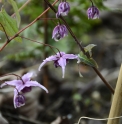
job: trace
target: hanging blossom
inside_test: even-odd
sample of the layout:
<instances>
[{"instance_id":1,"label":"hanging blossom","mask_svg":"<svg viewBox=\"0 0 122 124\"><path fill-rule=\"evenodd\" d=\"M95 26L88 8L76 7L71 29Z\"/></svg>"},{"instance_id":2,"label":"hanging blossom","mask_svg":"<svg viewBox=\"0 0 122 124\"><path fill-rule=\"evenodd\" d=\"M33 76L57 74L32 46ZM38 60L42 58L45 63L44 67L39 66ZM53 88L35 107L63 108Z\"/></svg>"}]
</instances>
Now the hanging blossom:
<instances>
[{"instance_id":1,"label":"hanging blossom","mask_svg":"<svg viewBox=\"0 0 122 124\"><path fill-rule=\"evenodd\" d=\"M61 26L60 24L56 26L53 31L52 35L52 39L55 39L53 40L58 41L62 38L63 38L68 35L68 31L65 25L62 24Z\"/></svg>"},{"instance_id":2,"label":"hanging blossom","mask_svg":"<svg viewBox=\"0 0 122 124\"><path fill-rule=\"evenodd\" d=\"M65 16L67 16L70 10L70 6L68 2L61 2L58 6L58 12L56 14L57 19L60 15Z\"/></svg>"},{"instance_id":3,"label":"hanging blossom","mask_svg":"<svg viewBox=\"0 0 122 124\"><path fill-rule=\"evenodd\" d=\"M19 91L17 92L27 93L25 92L30 92L32 88L32 86L37 86L43 89L48 93L48 91L44 86L40 84L36 81L31 81L31 76L32 78L33 73L29 72L31 73L27 73L22 76L21 79L17 80L7 81L5 83L1 84L1 88L4 86L8 85L13 86Z\"/></svg>"},{"instance_id":4,"label":"hanging blossom","mask_svg":"<svg viewBox=\"0 0 122 124\"><path fill-rule=\"evenodd\" d=\"M48 94L48 91L44 86L40 84L36 81L31 81L31 76L32 78L33 73L29 72L31 73L27 73L21 77L21 79L9 81L4 82L6 83L1 84L0 88L1 87L2 88L4 86L8 85L14 87L14 106L15 108L23 106L25 103L25 98L23 94L31 91L32 87L32 86L36 86L41 88L47 92Z\"/></svg>"},{"instance_id":5,"label":"hanging blossom","mask_svg":"<svg viewBox=\"0 0 122 124\"><path fill-rule=\"evenodd\" d=\"M98 8L93 5L90 7L89 7L87 11L88 19L95 19L99 18L99 12Z\"/></svg>"},{"instance_id":6,"label":"hanging blossom","mask_svg":"<svg viewBox=\"0 0 122 124\"><path fill-rule=\"evenodd\" d=\"M44 60L43 61L39 67L39 72L41 70L42 66L48 62L53 61L56 68L59 67L63 68L62 69L62 78L64 78L65 72L65 67L69 59L78 59L78 56L73 54L66 54L63 52L58 53L60 52L56 53L58 54L49 57Z\"/></svg>"}]
</instances>

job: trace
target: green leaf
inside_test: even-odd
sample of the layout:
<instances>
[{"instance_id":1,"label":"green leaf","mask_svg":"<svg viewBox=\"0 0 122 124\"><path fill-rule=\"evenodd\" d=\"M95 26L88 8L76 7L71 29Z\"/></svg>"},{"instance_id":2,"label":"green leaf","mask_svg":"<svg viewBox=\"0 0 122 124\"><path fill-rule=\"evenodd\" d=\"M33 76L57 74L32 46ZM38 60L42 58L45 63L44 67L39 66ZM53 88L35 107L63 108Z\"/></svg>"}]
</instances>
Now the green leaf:
<instances>
[{"instance_id":1,"label":"green leaf","mask_svg":"<svg viewBox=\"0 0 122 124\"><path fill-rule=\"evenodd\" d=\"M96 62L93 58L89 58L85 55L83 54L85 53L81 52L78 54L78 56L80 60L80 62L81 62L87 65L98 68L98 66Z\"/></svg>"},{"instance_id":2,"label":"green leaf","mask_svg":"<svg viewBox=\"0 0 122 124\"><path fill-rule=\"evenodd\" d=\"M95 44L90 44L85 47L84 48L85 52L89 52L90 58L92 55L92 48L96 46Z\"/></svg>"},{"instance_id":3,"label":"green leaf","mask_svg":"<svg viewBox=\"0 0 122 124\"><path fill-rule=\"evenodd\" d=\"M14 10L16 15L17 25L19 28L21 20L20 16L16 2L13 0L8 0L9 2L12 6Z\"/></svg>"},{"instance_id":4,"label":"green leaf","mask_svg":"<svg viewBox=\"0 0 122 124\"><path fill-rule=\"evenodd\" d=\"M18 31L17 23L16 22L12 17L8 15L4 9L3 8L0 12L0 24L2 24L2 26L0 26L0 30L3 31L4 31L2 27L3 26L7 35L11 37L15 35ZM19 37L15 38L16 41L20 41L23 40Z\"/></svg>"}]
</instances>

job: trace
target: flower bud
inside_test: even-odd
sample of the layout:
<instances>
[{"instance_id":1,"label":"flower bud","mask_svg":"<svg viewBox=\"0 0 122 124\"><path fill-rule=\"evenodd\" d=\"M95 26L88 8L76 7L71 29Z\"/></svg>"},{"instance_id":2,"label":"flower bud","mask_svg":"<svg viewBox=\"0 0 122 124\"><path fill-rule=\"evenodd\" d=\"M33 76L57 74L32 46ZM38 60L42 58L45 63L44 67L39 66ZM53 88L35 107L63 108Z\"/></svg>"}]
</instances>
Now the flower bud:
<instances>
[{"instance_id":1,"label":"flower bud","mask_svg":"<svg viewBox=\"0 0 122 124\"><path fill-rule=\"evenodd\" d=\"M54 29L52 35L52 39L55 39L53 40L58 41L62 38L68 35L68 33L67 29L65 25L57 25Z\"/></svg>"},{"instance_id":2,"label":"flower bud","mask_svg":"<svg viewBox=\"0 0 122 124\"><path fill-rule=\"evenodd\" d=\"M89 7L87 11L88 19L94 19L99 18L99 11L97 7L93 6L92 6L90 7Z\"/></svg>"},{"instance_id":3,"label":"flower bud","mask_svg":"<svg viewBox=\"0 0 122 124\"><path fill-rule=\"evenodd\" d=\"M70 10L70 6L68 2L61 2L58 7L58 12L56 14L57 19L60 15L65 16L67 16Z\"/></svg>"}]
</instances>

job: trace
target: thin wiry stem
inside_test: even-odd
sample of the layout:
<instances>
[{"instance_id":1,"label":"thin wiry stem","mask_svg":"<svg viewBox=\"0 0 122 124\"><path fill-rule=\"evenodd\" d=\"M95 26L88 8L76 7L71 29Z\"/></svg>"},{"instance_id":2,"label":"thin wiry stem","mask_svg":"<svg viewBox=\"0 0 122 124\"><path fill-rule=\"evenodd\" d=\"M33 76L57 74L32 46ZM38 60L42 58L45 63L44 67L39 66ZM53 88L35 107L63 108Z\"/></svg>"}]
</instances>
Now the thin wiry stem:
<instances>
[{"instance_id":1,"label":"thin wiry stem","mask_svg":"<svg viewBox=\"0 0 122 124\"><path fill-rule=\"evenodd\" d=\"M59 20L56 18L40 18L40 20Z\"/></svg>"},{"instance_id":2,"label":"thin wiry stem","mask_svg":"<svg viewBox=\"0 0 122 124\"><path fill-rule=\"evenodd\" d=\"M78 122L79 123L74 123L76 124L80 124L81 119L83 119L96 120L97 122L97 120L101 121L112 120L122 118L122 116L115 117L111 118L102 118L104 119L98 118L94 118L82 116L82 118L81 116Z\"/></svg>"},{"instance_id":3,"label":"thin wiry stem","mask_svg":"<svg viewBox=\"0 0 122 124\"><path fill-rule=\"evenodd\" d=\"M35 40L30 39L23 36L18 36L20 37L31 41L34 42L41 44L42 44L51 48L53 52L57 55L53 48L55 48L60 54L60 50L57 48L48 44L42 43Z\"/></svg>"}]
</instances>

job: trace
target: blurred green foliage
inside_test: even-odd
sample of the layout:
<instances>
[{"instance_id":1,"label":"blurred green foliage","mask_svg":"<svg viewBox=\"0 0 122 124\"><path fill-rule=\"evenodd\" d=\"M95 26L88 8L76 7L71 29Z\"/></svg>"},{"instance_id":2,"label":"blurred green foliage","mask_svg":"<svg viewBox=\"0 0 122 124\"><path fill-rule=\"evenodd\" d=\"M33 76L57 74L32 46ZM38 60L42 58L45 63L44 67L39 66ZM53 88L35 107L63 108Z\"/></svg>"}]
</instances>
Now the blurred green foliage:
<instances>
[{"instance_id":1,"label":"blurred green foliage","mask_svg":"<svg viewBox=\"0 0 122 124\"><path fill-rule=\"evenodd\" d=\"M91 4L90 0L89 1L79 0L73 0L67 1L69 0L66 1L70 3L71 9L69 15L66 17L64 17L71 28L75 34L78 39L84 44L86 44L90 43L90 38L88 34L88 32L92 30L95 25L99 25L101 22L101 20L100 19L94 20L88 20L88 18L86 12L89 6L90 8ZM3 58L8 59L12 59L20 61L21 60L30 58L34 58L43 57L46 51L49 54L54 54L50 48L48 47L45 48L44 46L27 40L23 39L22 43L11 43L13 44L8 46L12 46L17 48L15 49L14 50L15 54L9 52L8 55ZM53 20L48 20L47 28L48 32L47 37L47 42L51 45L56 47L61 51L73 53L76 53L76 55L79 51L79 49L74 41L74 40L70 35L70 34L66 37L57 42L55 42L52 38L52 33L53 29L56 25L58 22L59 21L55 19ZM27 25L31 22L44 11L44 1L36 0L37 1L33 0L20 12L21 18L21 24L20 29L26 26ZM20 34L28 38L36 40L43 43L44 41L44 24L45 20L43 19L41 19L38 21L33 25ZM93 0L94 4L98 7L100 11L107 9L103 5L102 0L98 1L99 0ZM49 10L48 14L48 18L55 18L55 13L51 10ZM26 1L22 0L17 3L17 4L20 8L24 3ZM56 10L59 3L58 2L55 6ZM53 3L54 1L55 0L50 0L50 3ZM20 50L18 50L20 46L22 46L21 47ZM44 18L44 17L45 16L41 17ZM22 44L19 46L20 45L17 44Z\"/></svg>"}]
</instances>

